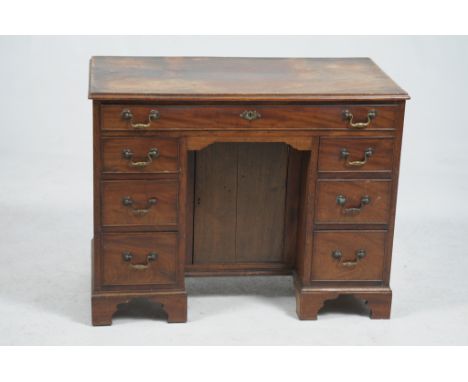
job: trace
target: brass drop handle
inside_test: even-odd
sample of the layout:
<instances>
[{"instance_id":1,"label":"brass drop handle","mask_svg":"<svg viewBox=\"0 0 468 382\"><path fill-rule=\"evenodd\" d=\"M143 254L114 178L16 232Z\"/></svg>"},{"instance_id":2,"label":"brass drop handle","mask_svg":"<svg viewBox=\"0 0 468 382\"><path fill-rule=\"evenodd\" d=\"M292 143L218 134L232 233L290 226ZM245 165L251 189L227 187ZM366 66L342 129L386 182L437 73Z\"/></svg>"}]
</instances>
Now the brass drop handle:
<instances>
[{"instance_id":1,"label":"brass drop handle","mask_svg":"<svg viewBox=\"0 0 468 382\"><path fill-rule=\"evenodd\" d=\"M124 159L128 160L131 167L143 167L147 166L152 163L153 159L159 157L159 150L156 148L152 148L148 151L147 156L147 161L140 161L136 162L132 160L134 155L132 151L132 150L127 148L122 151L122 155Z\"/></svg>"},{"instance_id":2,"label":"brass drop handle","mask_svg":"<svg viewBox=\"0 0 468 382\"><path fill-rule=\"evenodd\" d=\"M157 252L152 252L148 253L146 258L146 262L142 264L135 264L131 263L131 262L133 258L133 254L129 251L125 251L122 253L123 261L128 262L131 269L142 270L147 269L150 265L150 263L156 261L158 256Z\"/></svg>"},{"instance_id":3,"label":"brass drop handle","mask_svg":"<svg viewBox=\"0 0 468 382\"><path fill-rule=\"evenodd\" d=\"M347 200L345 196L340 194L336 198L336 203L342 207L342 212L345 214L356 214L360 212L364 207L364 206L369 204L371 200L369 196L362 196L360 202L359 206L355 207L345 207L346 202Z\"/></svg>"},{"instance_id":4,"label":"brass drop handle","mask_svg":"<svg viewBox=\"0 0 468 382\"><path fill-rule=\"evenodd\" d=\"M344 120L348 121L349 126L352 128L358 129L362 129L368 127L371 123L372 120L376 118L377 114L378 113L374 110L370 110L367 115L367 121L365 122L353 122L353 118L354 118L353 114L348 110L343 111L343 116Z\"/></svg>"},{"instance_id":5,"label":"brass drop handle","mask_svg":"<svg viewBox=\"0 0 468 382\"><path fill-rule=\"evenodd\" d=\"M350 161L349 158L350 153L349 152L346 148L342 148L340 152L340 157L345 160L346 165L356 167L360 167L367 163L370 157L374 154L374 150L370 147L364 151L364 158L361 160Z\"/></svg>"},{"instance_id":6,"label":"brass drop handle","mask_svg":"<svg viewBox=\"0 0 468 382\"><path fill-rule=\"evenodd\" d=\"M124 109L121 114L122 119L128 121L129 125L134 129L146 129L150 127L152 122L160 118L160 114L159 111L155 110L151 110L148 116L148 122L146 123L134 123L133 120L133 116L132 112L128 109Z\"/></svg>"},{"instance_id":7,"label":"brass drop handle","mask_svg":"<svg viewBox=\"0 0 468 382\"><path fill-rule=\"evenodd\" d=\"M341 251L340 250L336 250L332 251L331 255L334 260L337 260L340 265L344 267L353 267L357 265L359 261L363 259L367 255L365 250L361 249L357 249L355 253L355 260L349 261L341 261L343 260L343 256Z\"/></svg>"},{"instance_id":8,"label":"brass drop handle","mask_svg":"<svg viewBox=\"0 0 468 382\"><path fill-rule=\"evenodd\" d=\"M147 204L145 208L135 208L134 205L135 204L133 200L130 196L127 196L122 199L122 204L127 207L131 208L132 213L138 216L142 216L148 213L150 209L152 206L157 204L157 199L153 197L147 200Z\"/></svg>"},{"instance_id":9,"label":"brass drop handle","mask_svg":"<svg viewBox=\"0 0 468 382\"><path fill-rule=\"evenodd\" d=\"M261 114L259 113L255 110L244 110L240 115L240 117L246 120L251 121L261 118Z\"/></svg>"}]
</instances>

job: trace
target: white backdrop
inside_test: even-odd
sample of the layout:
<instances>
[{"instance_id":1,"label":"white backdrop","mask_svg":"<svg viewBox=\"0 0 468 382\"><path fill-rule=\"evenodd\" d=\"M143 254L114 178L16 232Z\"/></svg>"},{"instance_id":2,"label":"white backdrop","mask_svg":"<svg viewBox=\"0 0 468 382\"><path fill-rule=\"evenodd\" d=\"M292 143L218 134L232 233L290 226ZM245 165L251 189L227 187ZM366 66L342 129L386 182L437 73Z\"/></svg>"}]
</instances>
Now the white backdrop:
<instances>
[{"instance_id":1,"label":"white backdrop","mask_svg":"<svg viewBox=\"0 0 468 382\"><path fill-rule=\"evenodd\" d=\"M1 172L0 269L0 344L110 344L114 343L241 344L468 344L468 279L465 275L468 267L468 168L466 164L468 87L468 37L257 37L155 36L151 37L0 37ZM91 102L87 100L88 62L92 55L325 57L369 56L412 96L406 112L391 284L394 291L392 319L388 321L371 321L362 316L348 314L342 304L328 306L317 322L299 322L295 317L290 278L188 280L190 322L185 325L170 325L144 317L136 318L120 317L108 328L91 328L90 323L90 241L92 234L92 147Z\"/></svg>"}]
</instances>

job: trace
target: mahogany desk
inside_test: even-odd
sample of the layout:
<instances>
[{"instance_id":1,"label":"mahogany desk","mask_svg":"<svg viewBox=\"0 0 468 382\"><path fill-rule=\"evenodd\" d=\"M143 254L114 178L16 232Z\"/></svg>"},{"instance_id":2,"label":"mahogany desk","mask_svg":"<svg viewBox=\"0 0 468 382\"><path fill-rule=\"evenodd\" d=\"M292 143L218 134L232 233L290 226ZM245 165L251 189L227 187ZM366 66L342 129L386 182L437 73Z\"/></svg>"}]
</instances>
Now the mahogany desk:
<instances>
[{"instance_id":1,"label":"mahogany desk","mask_svg":"<svg viewBox=\"0 0 468 382\"><path fill-rule=\"evenodd\" d=\"M185 276L294 274L297 312L300 319L315 319L325 300L351 294L368 302L372 318L389 318L392 295L389 282L404 111L408 95L368 58L321 59L283 58L231 58L93 57L90 64L89 98L93 100L94 130L94 218L92 316L94 325L109 325L118 305L136 298L145 298L163 305L170 322L185 322L187 318L187 296L184 283Z\"/></svg>"}]
</instances>

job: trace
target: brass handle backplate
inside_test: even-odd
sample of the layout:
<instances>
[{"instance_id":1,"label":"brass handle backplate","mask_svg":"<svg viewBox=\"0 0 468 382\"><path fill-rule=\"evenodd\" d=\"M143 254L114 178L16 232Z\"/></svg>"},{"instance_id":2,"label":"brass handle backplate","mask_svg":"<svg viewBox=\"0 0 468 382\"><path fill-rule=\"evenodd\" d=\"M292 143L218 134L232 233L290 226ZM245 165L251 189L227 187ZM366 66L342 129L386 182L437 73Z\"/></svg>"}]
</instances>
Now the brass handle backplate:
<instances>
[{"instance_id":1,"label":"brass handle backplate","mask_svg":"<svg viewBox=\"0 0 468 382\"><path fill-rule=\"evenodd\" d=\"M157 199L153 197L148 199L147 202L146 206L143 208L135 208L134 206L135 202L134 201L130 196L127 196L122 199L122 204L125 206L130 208L133 214L140 216L147 214L152 206L157 204Z\"/></svg>"},{"instance_id":2,"label":"brass handle backplate","mask_svg":"<svg viewBox=\"0 0 468 382\"><path fill-rule=\"evenodd\" d=\"M151 252L147 254L146 258L146 262L142 264L133 264L132 262L133 258L133 254L129 251L124 251L122 254L123 261L128 262L131 269L142 270L147 269L150 265L150 263L156 261L158 256L159 255L155 252Z\"/></svg>"},{"instance_id":3,"label":"brass handle backplate","mask_svg":"<svg viewBox=\"0 0 468 382\"><path fill-rule=\"evenodd\" d=\"M367 115L367 121L365 122L353 122L353 118L354 118L353 114L348 110L343 111L343 116L344 120L348 121L349 126L352 128L358 129L362 129L368 127L371 123L372 120L376 118L377 114L378 113L374 110L370 110Z\"/></svg>"},{"instance_id":4,"label":"brass handle backplate","mask_svg":"<svg viewBox=\"0 0 468 382\"><path fill-rule=\"evenodd\" d=\"M152 122L160 118L160 114L159 111L155 110L151 110L148 116L148 122L146 123L134 123L133 120L134 117L132 113L129 109L124 109L121 114L122 119L126 120L133 129L146 129L150 127Z\"/></svg>"},{"instance_id":5,"label":"brass handle backplate","mask_svg":"<svg viewBox=\"0 0 468 382\"><path fill-rule=\"evenodd\" d=\"M132 150L127 148L122 151L122 157L127 160L128 160L130 166L133 167L143 167L147 166L152 163L153 159L159 157L159 150L156 148L152 148L148 151L147 156L147 160L145 161L133 161L133 157L134 155L132 151Z\"/></svg>"},{"instance_id":6,"label":"brass handle backplate","mask_svg":"<svg viewBox=\"0 0 468 382\"><path fill-rule=\"evenodd\" d=\"M240 115L240 117L246 120L251 121L261 118L261 114L254 110L244 110Z\"/></svg>"},{"instance_id":7,"label":"brass handle backplate","mask_svg":"<svg viewBox=\"0 0 468 382\"><path fill-rule=\"evenodd\" d=\"M359 206L355 207L345 207L347 200L345 196L340 194L336 198L336 203L340 206L342 207L342 212L345 214L356 214L360 212L364 207L364 206L369 204L371 200L369 196L366 195L361 197L360 203Z\"/></svg>"},{"instance_id":8,"label":"brass handle backplate","mask_svg":"<svg viewBox=\"0 0 468 382\"><path fill-rule=\"evenodd\" d=\"M367 163L370 157L374 154L374 150L370 147L364 151L364 157L362 160L358 160L350 161L349 158L350 154L348 150L346 148L342 148L340 152L340 157L345 160L345 164L348 166L355 167L360 167Z\"/></svg>"},{"instance_id":9,"label":"brass handle backplate","mask_svg":"<svg viewBox=\"0 0 468 382\"><path fill-rule=\"evenodd\" d=\"M359 249L355 251L355 259L353 260L347 261L343 261L343 255L341 251L340 250L336 250L332 251L331 255L334 260L337 260L340 265L344 267L348 267L348 268L356 266L360 260L361 260L367 255L365 250L361 249Z\"/></svg>"}]
</instances>

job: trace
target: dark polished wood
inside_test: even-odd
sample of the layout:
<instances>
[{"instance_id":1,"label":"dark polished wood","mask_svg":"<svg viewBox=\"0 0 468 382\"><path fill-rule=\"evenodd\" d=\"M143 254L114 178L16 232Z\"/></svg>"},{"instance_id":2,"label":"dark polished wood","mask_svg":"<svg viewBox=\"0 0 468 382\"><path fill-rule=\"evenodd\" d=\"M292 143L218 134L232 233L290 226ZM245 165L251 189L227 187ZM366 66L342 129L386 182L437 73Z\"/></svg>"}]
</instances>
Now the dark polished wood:
<instances>
[{"instance_id":1,"label":"dark polished wood","mask_svg":"<svg viewBox=\"0 0 468 382\"><path fill-rule=\"evenodd\" d=\"M409 98L406 92L397 85L369 58L248 58L194 57L92 57L90 64L90 78L89 97L93 99L109 100L138 99L188 100L192 101L207 100L239 101L254 100L305 100L309 101L334 100L403 100Z\"/></svg>"},{"instance_id":2,"label":"dark polished wood","mask_svg":"<svg viewBox=\"0 0 468 382\"><path fill-rule=\"evenodd\" d=\"M135 285L171 285L175 284L176 278L177 254L178 238L177 232L159 232L157 233L130 233L126 234L120 233L104 234L102 240L102 284L104 287L110 285L116 286ZM155 254L154 260L148 259L150 253ZM131 259L125 260L125 254L129 255Z\"/></svg>"},{"instance_id":3,"label":"dark polished wood","mask_svg":"<svg viewBox=\"0 0 468 382\"><path fill-rule=\"evenodd\" d=\"M237 148L234 144L214 144L196 154L196 171L194 201L194 231L193 254L193 264L199 264L217 262L221 263L234 261L236 254L235 242L236 222L237 161Z\"/></svg>"},{"instance_id":4,"label":"dark polished wood","mask_svg":"<svg viewBox=\"0 0 468 382\"><path fill-rule=\"evenodd\" d=\"M185 322L188 318L184 276L257 275L294 274L297 312L300 319L315 319L324 302L344 294L352 295L367 302L372 318L390 318L392 293L389 285L403 123L407 94L367 58L326 59L110 57L94 57L91 61L89 96L93 99L94 183L94 217L92 311L93 325L109 325L118 306L139 297L162 305L170 322Z\"/></svg>"},{"instance_id":5,"label":"dark polished wood","mask_svg":"<svg viewBox=\"0 0 468 382\"><path fill-rule=\"evenodd\" d=\"M367 130L395 130L395 121L398 111L398 107L392 104L376 105L359 105L354 104L314 106L310 105L293 105L287 106L281 105L275 106L255 104L236 106L191 105L181 106L163 106L155 104L141 106L125 104L117 105L103 105L102 118L103 122L102 129L116 131L138 131L142 129L135 129L130 122L122 117L122 112L130 109L137 123L148 123L150 112L155 109L159 114L159 119L153 121L143 130L162 132L166 130L201 130L205 131L230 130L243 130L266 129L271 131L287 129L296 130L339 129L343 130L349 128L349 123L344 117L343 113L347 111L351 112L356 120L365 121L369 112L374 110L377 114L370 124ZM255 112L257 117L251 120L241 117L246 111Z\"/></svg>"},{"instance_id":6,"label":"dark polished wood","mask_svg":"<svg viewBox=\"0 0 468 382\"><path fill-rule=\"evenodd\" d=\"M237 221L236 242L236 262L282 262L284 257L285 205L287 176L288 148L285 144L277 143L260 144L250 143L242 143L238 145Z\"/></svg>"},{"instance_id":7,"label":"dark polished wood","mask_svg":"<svg viewBox=\"0 0 468 382\"><path fill-rule=\"evenodd\" d=\"M103 227L110 227L123 226L127 227L146 226L152 226L162 228L172 227L174 230L177 226L178 208L178 184L177 179L172 180L167 179L161 180L104 181L102 184L102 223Z\"/></svg>"},{"instance_id":8,"label":"dark polished wood","mask_svg":"<svg viewBox=\"0 0 468 382\"><path fill-rule=\"evenodd\" d=\"M93 308L92 321L93 325L98 326L112 325L112 317L117 311L119 305L128 303L132 300L138 298L144 298L155 303L161 304L167 315L167 321L170 323L183 323L187 321L187 296L185 291L172 291L168 292L158 291L160 292L116 293L102 293L93 295L92 300L92 310Z\"/></svg>"},{"instance_id":9,"label":"dark polished wood","mask_svg":"<svg viewBox=\"0 0 468 382\"><path fill-rule=\"evenodd\" d=\"M320 280L330 280L334 281L353 280L382 280L383 265L383 261L385 254L385 232L375 231L325 231L325 232L315 232L315 242L312 266L311 279L315 281ZM359 251L364 251L364 256L360 259L357 253ZM341 257L336 259L333 255L335 253L340 253Z\"/></svg>"},{"instance_id":10,"label":"dark polished wood","mask_svg":"<svg viewBox=\"0 0 468 382\"><path fill-rule=\"evenodd\" d=\"M322 138L320 142L320 148L318 169L320 173L327 172L339 172L343 173L350 172L379 172L391 174L393 162L393 150L394 140L391 138L373 138L369 139L363 138L347 138L343 139L331 138ZM367 157L366 153L369 151L373 153ZM346 157L342 153L350 153Z\"/></svg>"},{"instance_id":11,"label":"dark polished wood","mask_svg":"<svg viewBox=\"0 0 468 382\"><path fill-rule=\"evenodd\" d=\"M370 317L374 319L389 319L391 311L392 293L391 288L382 287L374 288L376 287L357 288L353 287L341 288L305 288L296 286L296 312L300 320L315 320L320 310L326 301L335 299L341 295L351 295L365 301L369 308L370 312Z\"/></svg>"},{"instance_id":12,"label":"dark polished wood","mask_svg":"<svg viewBox=\"0 0 468 382\"><path fill-rule=\"evenodd\" d=\"M175 172L179 171L178 144L177 140L164 138L143 138L138 137L134 138L106 138L102 139L102 173L162 173ZM157 149L158 155L150 159L148 156L152 149ZM132 154L130 159L124 156L124 150L130 150ZM148 163L143 166L135 166L134 164L139 162Z\"/></svg>"},{"instance_id":13,"label":"dark polished wood","mask_svg":"<svg viewBox=\"0 0 468 382\"><path fill-rule=\"evenodd\" d=\"M215 144L199 152L196 158L195 223L193 264L245 262L281 262L284 256L283 249L283 242L288 149L286 145L278 143L261 144L257 143L226 144Z\"/></svg>"},{"instance_id":14,"label":"dark polished wood","mask_svg":"<svg viewBox=\"0 0 468 382\"><path fill-rule=\"evenodd\" d=\"M388 220L390 212L390 202L391 180L328 180L321 180L317 182L317 196L316 223L363 223L386 224ZM338 204L338 199L341 195L345 200L343 205ZM362 203L364 197L368 197L369 202L366 204Z\"/></svg>"}]
</instances>

